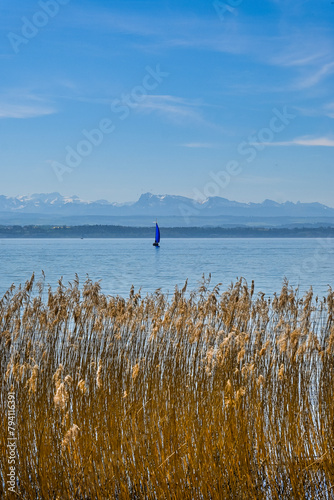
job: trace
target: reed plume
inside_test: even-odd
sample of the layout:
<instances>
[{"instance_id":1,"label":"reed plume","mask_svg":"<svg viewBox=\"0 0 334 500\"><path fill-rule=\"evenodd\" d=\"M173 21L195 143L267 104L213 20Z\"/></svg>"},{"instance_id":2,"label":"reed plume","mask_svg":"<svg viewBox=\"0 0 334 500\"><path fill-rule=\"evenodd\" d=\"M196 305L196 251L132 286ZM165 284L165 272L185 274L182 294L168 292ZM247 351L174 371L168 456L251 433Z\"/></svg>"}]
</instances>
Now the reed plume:
<instances>
[{"instance_id":1,"label":"reed plume","mask_svg":"<svg viewBox=\"0 0 334 500\"><path fill-rule=\"evenodd\" d=\"M254 283L249 287L243 278L221 291L221 284L213 287L206 277L196 292L177 288L169 298L160 291L144 296L132 287L128 298L104 296L99 285L88 280L81 286L77 278L66 287L60 279L55 291L33 278L17 289L12 286L0 301L1 408L2 430L0 437L0 498L10 498L6 485L7 464L6 445L8 423L7 394L14 391L16 402L16 454L17 494L22 499L164 499L267 499L334 498L334 292L329 288L327 298L314 297L311 289L303 298L284 281L280 292L271 297L255 293Z\"/></svg>"}]
</instances>

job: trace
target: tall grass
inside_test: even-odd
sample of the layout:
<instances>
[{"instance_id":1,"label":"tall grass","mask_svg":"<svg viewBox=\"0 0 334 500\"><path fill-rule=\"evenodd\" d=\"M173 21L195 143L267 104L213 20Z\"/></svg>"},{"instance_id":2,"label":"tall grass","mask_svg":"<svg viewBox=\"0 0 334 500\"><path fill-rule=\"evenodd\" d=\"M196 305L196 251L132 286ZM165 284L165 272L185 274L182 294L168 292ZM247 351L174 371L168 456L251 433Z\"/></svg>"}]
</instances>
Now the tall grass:
<instances>
[{"instance_id":1,"label":"tall grass","mask_svg":"<svg viewBox=\"0 0 334 500\"><path fill-rule=\"evenodd\" d=\"M87 280L81 289L77 279L67 287L60 281L57 290L46 290L32 279L19 289L11 288L0 301L1 411L1 498L11 494L6 491L6 466L7 392L15 391L17 410L17 497L24 499L234 499L334 498L334 293L329 288L328 296L321 300L313 297L312 290L302 298L284 282L281 292L270 299L261 294L254 295L254 284L250 288L242 279L222 292L204 280L198 291L187 294L177 289L170 299L159 291L145 297L131 289L128 299L102 295L99 284Z\"/></svg>"}]
</instances>

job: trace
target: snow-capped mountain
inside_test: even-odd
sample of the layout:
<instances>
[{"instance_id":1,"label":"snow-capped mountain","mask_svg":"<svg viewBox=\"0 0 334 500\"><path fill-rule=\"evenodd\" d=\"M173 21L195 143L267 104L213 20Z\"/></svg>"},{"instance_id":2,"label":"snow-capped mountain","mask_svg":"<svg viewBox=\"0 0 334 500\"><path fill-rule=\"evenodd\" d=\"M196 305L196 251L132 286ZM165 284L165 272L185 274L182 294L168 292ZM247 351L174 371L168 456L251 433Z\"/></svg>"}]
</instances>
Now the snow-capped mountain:
<instances>
[{"instance_id":1,"label":"snow-capped mountain","mask_svg":"<svg viewBox=\"0 0 334 500\"><path fill-rule=\"evenodd\" d=\"M203 218L208 222L208 218L232 218L236 220L258 218L265 220L269 218L334 218L334 209L319 203L298 203L286 202L281 204L271 200L266 200L261 203L242 203L219 197L213 197L201 202L196 201L186 197L171 195L155 195L148 193L141 195L138 201L130 203L113 203L106 200L101 200L90 202L82 200L76 196L67 197L57 193L35 194L29 196L9 197L0 195L0 223L8 223L3 221L12 220L19 224L37 219L39 224L44 220L57 220L61 217L66 219L75 217L78 224L78 218L103 218L103 223L109 223L104 218L111 217L124 218L135 217L162 217L186 219ZM89 219L90 223L94 223L94 219Z\"/></svg>"}]
</instances>

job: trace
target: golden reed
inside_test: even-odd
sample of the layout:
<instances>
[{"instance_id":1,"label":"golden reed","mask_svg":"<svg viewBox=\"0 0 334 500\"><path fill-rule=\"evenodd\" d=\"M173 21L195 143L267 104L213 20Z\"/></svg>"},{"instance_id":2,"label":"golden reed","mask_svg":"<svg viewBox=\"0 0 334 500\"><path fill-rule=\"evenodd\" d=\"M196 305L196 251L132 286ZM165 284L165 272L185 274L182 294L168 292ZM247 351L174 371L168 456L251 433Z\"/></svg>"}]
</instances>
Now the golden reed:
<instances>
[{"instance_id":1,"label":"golden reed","mask_svg":"<svg viewBox=\"0 0 334 500\"><path fill-rule=\"evenodd\" d=\"M159 292L143 297L132 288L127 299L102 295L99 284L87 280L81 288L78 278L65 287L61 280L56 291L45 290L43 282L35 283L33 278L22 287L10 289L0 301L1 409L0 457L1 469L0 498L81 500L132 499L334 499L334 294L331 289L323 300L313 297L312 290L302 297L285 282L280 293L269 299L263 294L254 295L254 283L250 288L242 278L223 292L204 279L198 290L187 294L177 288L170 298ZM16 495L6 491L6 398L10 391L15 393L17 428Z\"/></svg>"}]
</instances>

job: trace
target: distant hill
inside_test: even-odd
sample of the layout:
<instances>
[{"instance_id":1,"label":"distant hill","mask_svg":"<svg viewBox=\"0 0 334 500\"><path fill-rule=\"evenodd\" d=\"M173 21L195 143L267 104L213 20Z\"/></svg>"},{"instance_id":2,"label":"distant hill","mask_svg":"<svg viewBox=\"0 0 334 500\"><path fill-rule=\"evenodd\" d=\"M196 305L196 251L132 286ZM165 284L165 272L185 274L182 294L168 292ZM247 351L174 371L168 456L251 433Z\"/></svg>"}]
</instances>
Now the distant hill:
<instances>
[{"instance_id":1,"label":"distant hill","mask_svg":"<svg viewBox=\"0 0 334 500\"><path fill-rule=\"evenodd\" d=\"M186 197L170 195L154 195L150 193L143 194L136 202L123 204L100 200L89 202L80 200L77 196L65 197L56 192L47 194L35 194L30 196L8 197L0 195L0 224L7 225L38 224L66 224L70 225L93 224L116 224L132 226L149 226L156 217L167 226L216 226L227 227L240 225L251 226L274 226L319 225L334 225L334 209L319 203L298 203L286 202L281 204L271 200L266 200L261 203L242 203L219 197L211 197L201 203Z\"/></svg>"},{"instance_id":2,"label":"distant hill","mask_svg":"<svg viewBox=\"0 0 334 500\"><path fill-rule=\"evenodd\" d=\"M153 242L154 234L153 227L133 227L106 225L55 226L0 226L0 239L19 238L78 238L82 239L87 238L149 238ZM309 228L305 227L293 228L238 227L227 228L219 227L165 227L161 228L163 240L170 238L320 238L325 239L332 238L334 241L334 227L327 227Z\"/></svg>"}]
</instances>

